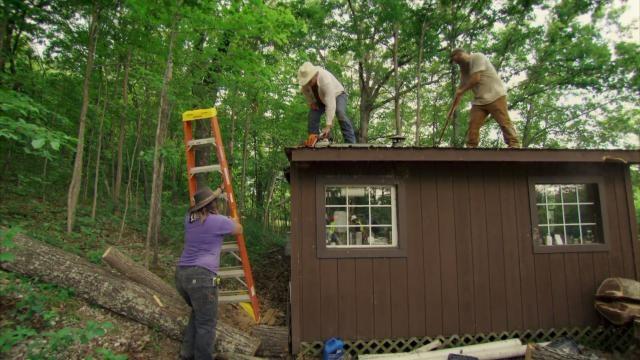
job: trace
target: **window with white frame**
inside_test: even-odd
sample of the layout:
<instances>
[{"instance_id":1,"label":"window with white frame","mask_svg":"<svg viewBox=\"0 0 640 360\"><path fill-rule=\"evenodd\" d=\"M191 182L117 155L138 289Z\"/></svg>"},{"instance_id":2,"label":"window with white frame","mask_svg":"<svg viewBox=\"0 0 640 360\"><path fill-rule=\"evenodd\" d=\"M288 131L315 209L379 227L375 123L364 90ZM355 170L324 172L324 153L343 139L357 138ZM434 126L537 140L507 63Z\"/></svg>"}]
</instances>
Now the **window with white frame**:
<instances>
[{"instance_id":1,"label":"window with white frame","mask_svg":"<svg viewBox=\"0 0 640 360\"><path fill-rule=\"evenodd\" d=\"M602 233L602 223L600 211L598 188L597 184L535 184L538 235L536 239L537 245L547 246L560 245L576 245L599 244L604 243Z\"/></svg>"},{"instance_id":2,"label":"window with white frame","mask_svg":"<svg viewBox=\"0 0 640 360\"><path fill-rule=\"evenodd\" d=\"M349 247L397 247L396 204L396 187L391 185L326 185L325 190L325 226L326 246L330 248Z\"/></svg>"}]
</instances>

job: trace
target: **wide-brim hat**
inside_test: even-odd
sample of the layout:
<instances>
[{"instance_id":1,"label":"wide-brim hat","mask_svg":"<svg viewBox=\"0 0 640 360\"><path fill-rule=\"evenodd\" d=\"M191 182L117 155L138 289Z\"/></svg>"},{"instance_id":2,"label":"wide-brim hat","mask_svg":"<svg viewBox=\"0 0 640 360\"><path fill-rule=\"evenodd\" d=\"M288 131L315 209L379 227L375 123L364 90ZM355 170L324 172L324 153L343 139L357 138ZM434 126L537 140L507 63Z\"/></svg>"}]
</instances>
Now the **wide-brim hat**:
<instances>
[{"instance_id":1,"label":"wide-brim hat","mask_svg":"<svg viewBox=\"0 0 640 360\"><path fill-rule=\"evenodd\" d=\"M204 207L218 198L222 194L222 190L218 188L214 191L207 186L203 186L197 190L193 197L195 205L189 208L189 211L192 212L196 211Z\"/></svg>"},{"instance_id":2,"label":"wide-brim hat","mask_svg":"<svg viewBox=\"0 0 640 360\"><path fill-rule=\"evenodd\" d=\"M299 69L297 74L298 82L300 86L304 86L310 81L312 77L316 75L321 68L319 66L315 66L309 62L305 62Z\"/></svg>"}]
</instances>

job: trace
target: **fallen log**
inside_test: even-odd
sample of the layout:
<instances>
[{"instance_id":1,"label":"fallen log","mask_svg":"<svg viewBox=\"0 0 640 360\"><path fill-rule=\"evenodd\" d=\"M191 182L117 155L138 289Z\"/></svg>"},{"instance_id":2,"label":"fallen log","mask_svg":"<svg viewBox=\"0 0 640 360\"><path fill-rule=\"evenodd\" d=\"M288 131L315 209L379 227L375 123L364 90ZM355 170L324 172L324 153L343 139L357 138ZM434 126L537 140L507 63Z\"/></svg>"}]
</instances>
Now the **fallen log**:
<instances>
[{"instance_id":1,"label":"fallen log","mask_svg":"<svg viewBox=\"0 0 640 360\"><path fill-rule=\"evenodd\" d=\"M161 278L144 267L138 264L114 247L109 247L102 256L102 260L128 279L151 289L173 301L180 303L184 301L177 292L175 288L169 285Z\"/></svg>"},{"instance_id":2,"label":"fallen log","mask_svg":"<svg viewBox=\"0 0 640 360\"><path fill-rule=\"evenodd\" d=\"M136 321L157 329L173 339L181 340L190 309L184 304L177 305L172 302L160 306L157 300L158 294L150 289L111 273L77 256L19 234L12 239L15 246L9 250L16 257L13 261L0 263L3 269L38 278L46 282L72 288L79 297ZM217 324L217 351L253 355L259 346L259 340L219 320Z\"/></svg>"},{"instance_id":3,"label":"fallen log","mask_svg":"<svg viewBox=\"0 0 640 360\"><path fill-rule=\"evenodd\" d=\"M515 357L520 357L525 354L526 346L521 344L520 340L516 339L510 339L488 343L464 346L440 350L401 353L385 354L360 355L358 359L392 359L415 360L434 360L447 359L450 354L472 356L482 360L501 359Z\"/></svg>"},{"instance_id":4,"label":"fallen log","mask_svg":"<svg viewBox=\"0 0 640 360\"><path fill-rule=\"evenodd\" d=\"M260 340L261 344L256 353L257 356L268 357L281 357L286 356L289 352L289 332L287 327L281 326L258 325L252 328L252 335Z\"/></svg>"}]
</instances>

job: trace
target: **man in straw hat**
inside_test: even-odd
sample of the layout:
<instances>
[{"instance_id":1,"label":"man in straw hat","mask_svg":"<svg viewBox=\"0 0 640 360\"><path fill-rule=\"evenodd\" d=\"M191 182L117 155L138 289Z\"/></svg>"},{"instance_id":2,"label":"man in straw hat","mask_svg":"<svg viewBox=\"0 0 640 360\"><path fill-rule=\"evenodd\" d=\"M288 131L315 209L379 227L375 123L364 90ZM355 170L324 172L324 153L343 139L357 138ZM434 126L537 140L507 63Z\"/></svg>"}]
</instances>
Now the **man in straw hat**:
<instances>
[{"instance_id":1,"label":"man in straw hat","mask_svg":"<svg viewBox=\"0 0 640 360\"><path fill-rule=\"evenodd\" d=\"M486 56L480 53L468 53L459 48L453 50L450 56L450 61L458 64L461 72L461 83L457 90L451 107L447 115L448 120L452 117L464 93L470 89L474 94L470 116L467 140L467 147L476 148L479 142L479 132L489 114L496 120L502 131L504 140L509 148L517 148L521 147L519 139L508 113L506 98L506 88L493 66Z\"/></svg>"},{"instance_id":2,"label":"man in straw hat","mask_svg":"<svg viewBox=\"0 0 640 360\"><path fill-rule=\"evenodd\" d=\"M298 70L297 79L301 87L301 91L306 98L310 109L308 116L308 129L309 137L306 143L309 146L314 146L318 138L323 139L329 139L334 118L337 115L344 140L347 143L355 143L356 141L353 127L347 115L347 96L343 86L331 73L324 69L309 62L305 62ZM320 118L323 113L326 113L326 125L320 133ZM328 144L328 140L324 141Z\"/></svg>"},{"instance_id":3,"label":"man in straw hat","mask_svg":"<svg viewBox=\"0 0 640 360\"><path fill-rule=\"evenodd\" d=\"M221 249L224 235L233 235L242 233L243 229L237 218L233 219L218 214L217 205L217 199L223 194L221 189L212 190L206 186L200 188L194 195L194 205L190 209L184 220L185 233L184 242L184 249L177 266L175 280L177 290L192 310L187 327L184 333L180 354L180 359L201 359L206 360L213 359L218 303L217 274L219 267Z\"/></svg>"}]
</instances>

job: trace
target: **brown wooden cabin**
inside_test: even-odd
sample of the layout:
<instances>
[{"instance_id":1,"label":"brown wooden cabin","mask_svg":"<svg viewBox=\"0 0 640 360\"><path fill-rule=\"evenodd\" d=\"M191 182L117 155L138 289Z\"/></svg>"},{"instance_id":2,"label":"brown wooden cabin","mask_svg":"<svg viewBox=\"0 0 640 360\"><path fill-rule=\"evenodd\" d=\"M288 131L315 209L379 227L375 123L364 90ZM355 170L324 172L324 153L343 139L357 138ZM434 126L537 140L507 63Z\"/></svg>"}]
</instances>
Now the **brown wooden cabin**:
<instances>
[{"instance_id":1,"label":"brown wooden cabin","mask_svg":"<svg viewBox=\"0 0 640 360\"><path fill-rule=\"evenodd\" d=\"M287 149L291 167L290 179L292 203L291 250L291 335L293 352L298 354L303 344L338 336L346 340L385 339L489 333L493 332L591 326L603 323L593 307L593 295L601 281L608 277L640 278L640 255L629 165L640 162L640 151L608 150L474 149L360 147L333 146L319 149L299 148Z\"/></svg>"}]
</instances>

